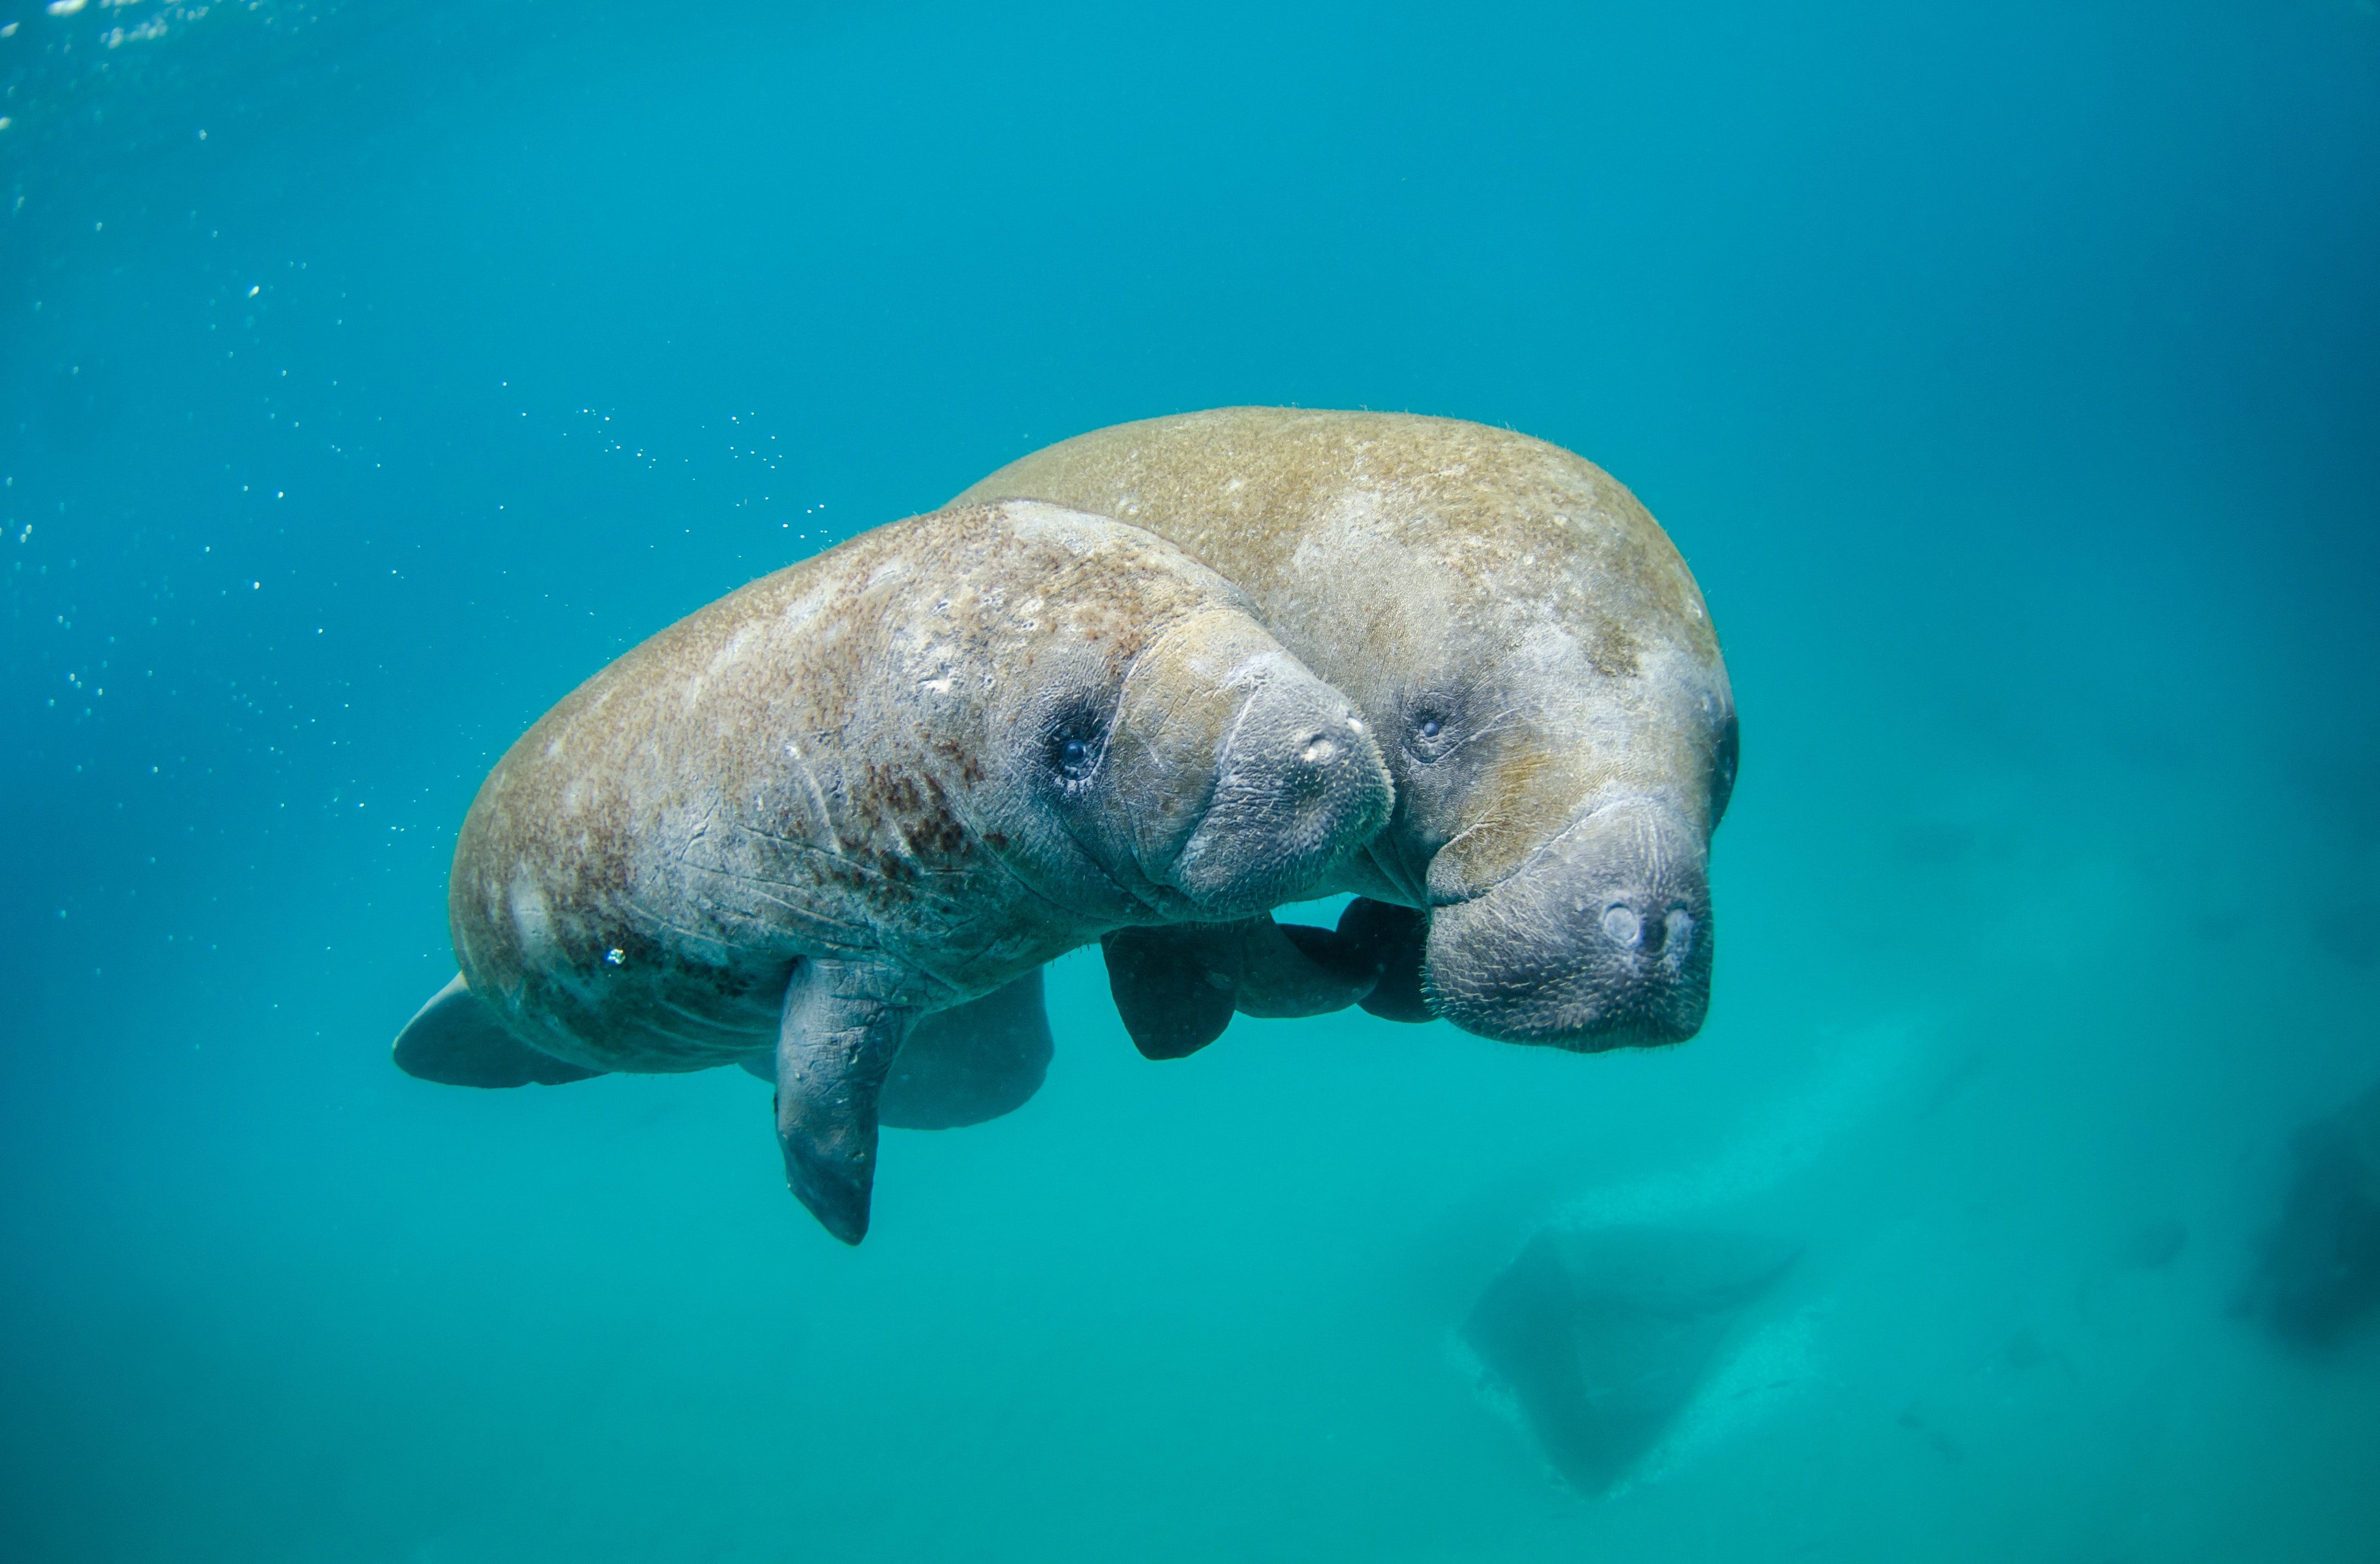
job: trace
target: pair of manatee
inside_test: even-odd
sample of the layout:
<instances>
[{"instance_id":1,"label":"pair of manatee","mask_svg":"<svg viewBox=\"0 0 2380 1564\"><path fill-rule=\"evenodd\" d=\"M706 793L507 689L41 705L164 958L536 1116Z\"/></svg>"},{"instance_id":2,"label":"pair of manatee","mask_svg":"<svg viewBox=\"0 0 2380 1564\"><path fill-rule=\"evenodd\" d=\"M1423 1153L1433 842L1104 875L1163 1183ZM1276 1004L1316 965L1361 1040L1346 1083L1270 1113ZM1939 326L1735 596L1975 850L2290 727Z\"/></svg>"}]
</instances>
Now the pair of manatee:
<instances>
[{"instance_id":1,"label":"pair of manatee","mask_svg":"<svg viewBox=\"0 0 2380 1564\"><path fill-rule=\"evenodd\" d=\"M1588 1051L1682 1040L1702 1024L1712 963L1706 853L1737 770L1737 718L1713 626L1694 578L1653 517L1608 474L1555 445L1463 421L1381 414L1245 407L1122 425L1062 443L1002 468L938 512L879 528L741 588L636 648L566 697L516 743L483 783L460 831L448 903L460 974L399 1035L396 1063L422 1078L487 1087L745 1063L776 1081L778 1131L793 1191L832 1234L854 1244L866 1234L880 1123L942 1128L1003 1113L1033 1094L1050 1053L1038 969L1063 951L1101 940L1120 1011L1144 1053L1173 1058L1212 1040L1233 1014L1311 1015L1354 1003L1401 1020L1442 1016L1483 1037ZM1335 930L1272 922L1279 903L1346 891L1356 896Z\"/></svg>"}]
</instances>

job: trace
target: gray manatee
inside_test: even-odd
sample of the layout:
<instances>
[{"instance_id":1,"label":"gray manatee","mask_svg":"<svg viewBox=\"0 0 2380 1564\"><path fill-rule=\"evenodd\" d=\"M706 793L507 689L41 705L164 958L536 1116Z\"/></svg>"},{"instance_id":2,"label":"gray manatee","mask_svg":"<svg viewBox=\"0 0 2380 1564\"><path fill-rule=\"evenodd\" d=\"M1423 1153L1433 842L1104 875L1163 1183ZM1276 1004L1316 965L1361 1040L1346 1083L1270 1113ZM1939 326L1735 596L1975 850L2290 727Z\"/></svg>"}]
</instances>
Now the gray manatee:
<instances>
[{"instance_id":1,"label":"gray manatee","mask_svg":"<svg viewBox=\"0 0 2380 1564\"><path fill-rule=\"evenodd\" d=\"M793 1191L834 1235L856 1244L867 1229L881 1091L919 1020L964 1004L1022 1038L1034 1081L1048 1052L1036 970L1051 957L1123 926L1242 918L1328 880L1388 816L1391 789L1379 754L1350 702L1284 652L1232 584L1145 530L1042 503L967 504L879 528L728 595L634 649L567 697L513 746L482 784L459 834L448 903L460 974L396 1039L398 1065L433 1080L496 1085L725 1065L773 1047L779 1132ZM943 1071L926 1096L942 1100L982 1088Z\"/></svg>"},{"instance_id":2,"label":"gray manatee","mask_svg":"<svg viewBox=\"0 0 2380 1564\"><path fill-rule=\"evenodd\" d=\"M1296 936L1325 966L1369 965L1366 1008L1403 1020L1439 1015L1485 1037L1584 1050L1667 1043L1693 1036L1706 1013L1713 947L1706 852L1735 781L1739 729L1729 681L1704 598L1670 540L1629 491L1584 458L1539 440L1468 422L1403 415L1269 408L1232 408L1114 426L1033 453L967 490L962 502L1032 497L1118 517L1170 539L1244 588L1287 649L1355 700L1390 763L1397 795L1391 824L1329 883L1359 895L1328 952L1329 929ZM1213 936L1128 929L1108 940L1111 976L1124 1012L1184 1017L1199 996L1199 958L1184 944ZM1139 1039L1151 1053L1180 1053L1219 1032L1231 1012L1206 1000L1211 1031ZM1232 974L1208 968L1207 988L1228 985Z\"/></svg>"},{"instance_id":3,"label":"gray manatee","mask_svg":"<svg viewBox=\"0 0 2380 1564\"><path fill-rule=\"evenodd\" d=\"M1800 1245L1764 1235L1630 1227L1585 1230L1552 1225L1538 1231L1480 1296L1461 1330L1462 1339L1516 1405L1553 1467L1582 1494L1591 1497L1610 1491L1646 1455L1694 1399L1742 1315L1794 1266Z\"/></svg>"}]
</instances>

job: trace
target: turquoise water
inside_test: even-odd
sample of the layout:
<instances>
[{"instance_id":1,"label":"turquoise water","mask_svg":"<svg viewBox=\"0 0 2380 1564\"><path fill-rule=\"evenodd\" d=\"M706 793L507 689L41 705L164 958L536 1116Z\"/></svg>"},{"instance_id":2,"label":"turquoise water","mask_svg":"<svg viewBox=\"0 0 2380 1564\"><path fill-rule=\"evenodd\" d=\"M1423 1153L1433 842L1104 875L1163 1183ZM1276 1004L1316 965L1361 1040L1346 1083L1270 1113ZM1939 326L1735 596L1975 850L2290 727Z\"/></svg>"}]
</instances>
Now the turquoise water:
<instances>
[{"instance_id":1,"label":"turquoise water","mask_svg":"<svg viewBox=\"0 0 2380 1564\"><path fill-rule=\"evenodd\" d=\"M2289 1177L2289 1134L2380 1077L2380 19L2369 4L1386 8L247 4L0 5L0 1551L20 1560L1276 1559L2370 1560L2380 1547L2380 1329L2301 1351L2231 1312ZM1715 609L1746 726L1745 768L1713 860L1719 950L1710 1024L1675 1050L1580 1058L1367 1018L1252 1022L1176 1064L1133 1053L1089 952L1051 969L1058 1057L1042 1095L1008 1120L891 1145L863 1249L828 1240L785 1194L763 1085L736 1071L484 1094L424 1085L387 1063L394 1029L451 974L443 883L478 778L526 723L613 654L756 574L943 499L1026 450L1117 420L1240 402L1407 408L1509 425L1582 452L1633 487L1679 541ZM1600 1498L1563 1486L1456 1338L1473 1299L1549 1218L1758 1231L1802 1246L1653 1453Z\"/></svg>"}]
</instances>

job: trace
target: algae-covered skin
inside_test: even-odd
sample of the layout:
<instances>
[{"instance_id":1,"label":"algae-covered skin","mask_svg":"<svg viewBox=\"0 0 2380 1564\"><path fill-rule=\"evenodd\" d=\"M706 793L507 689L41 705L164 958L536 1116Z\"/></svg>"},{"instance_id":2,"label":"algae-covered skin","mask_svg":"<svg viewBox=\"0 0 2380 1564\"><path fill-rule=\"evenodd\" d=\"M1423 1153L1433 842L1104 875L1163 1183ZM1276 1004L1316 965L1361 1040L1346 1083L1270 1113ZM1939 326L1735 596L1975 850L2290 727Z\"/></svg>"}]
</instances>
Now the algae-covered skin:
<instances>
[{"instance_id":1,"label":"algae-covered skin","mask_svg":"<svg viewBox=\"0 0 2380 1564\"><path fill-rule=\"evenodd\" d=\"M1406 415L1249 407L1124 423L1026 455L966 491L965 502L1033 497L1115 516L1167 537L1246 590L1284 646L1355 700L1378 738L1397 783L1393 820L1333 885L1427 915L1423 989L1431 1011L1483 1036L1582 1049L1675 1041L1696 1031L1706 1011L1713 940L1706 874L1708 843L1733 786L1736 712L1711 617L1693 576L1660 527L1626 489L1588 461L1548 443L1469 422Z\"/></svg>"},{"instance_id":2,"label":"algae-covered skin","mask_svg":"<svg viewBox=\"0 0 2380 1564\"><path fill-rule=\"evenodd\" d=\"M918 1020L1002 990L1055 955L1119 927L1243 916L1323 882L1385 820L1391 791L1380 757L1351 704L1285 652L1231 584L1147 531L1046 503L968 504L880 528L727 596L636 648L572 693L514 745L484 782L459 834L449 911L462 976L398 1038L397 1062L420 1075L474 1085L701 1069L774 1049L781 1134L795 1190L836 1235L855 1243L865 1232L881 1085Z\"/></svg>"}]
</instances>

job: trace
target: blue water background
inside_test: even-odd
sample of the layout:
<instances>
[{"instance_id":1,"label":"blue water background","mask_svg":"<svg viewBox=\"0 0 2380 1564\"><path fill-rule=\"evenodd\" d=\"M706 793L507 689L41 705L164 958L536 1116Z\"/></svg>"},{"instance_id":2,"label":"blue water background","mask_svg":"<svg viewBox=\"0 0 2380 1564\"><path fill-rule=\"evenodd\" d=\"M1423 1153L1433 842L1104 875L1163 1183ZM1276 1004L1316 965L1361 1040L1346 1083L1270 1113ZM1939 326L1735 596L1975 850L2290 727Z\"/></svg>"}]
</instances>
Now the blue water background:
<instances>
[{"instance_id":1,"label":"blue water background","mask_svg":"<svg viewBox=\"0 0 2380 1564\"><path fill-rule=\"evenodd\" d=\"M2288 1174L2287 1134L2380 1073L2380 20L2369 4L969 6L101 4L65 16L0 0L0 1553L30 1560L1462 1559L2371 1560L2380 1548L2380 1340L2290 1352L2228 1313ZM1052 968L1058 1060L1039 1098L994 1125L892 1140L865 1247L829 1241L785 1194L762 1085L735 1071L480 1095L402 1077L387 1040L451 971L443 889L455 826L491 759L550 703L622 649L757 574L944 498L1027 449L1117 420L1242 402L1408 409L1506 424L1582 452L1630 485L1675 537L1714 604L1744 719L1745 770L1715 853L1718 968L1709 1025L1673 1051L1583 1058L1368 1019L1252 1023L1185 1063L1139 1060L1087 953ZM1588 1501L1559 1485L1452 1340L1469 1301L1534 1225L1552 1216L1757 1228L1807 1245L1683 1422L1622 1492Z\"/></svg>"}]
</instances>

